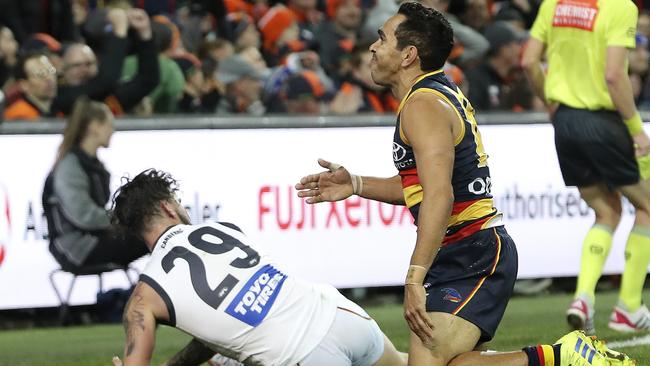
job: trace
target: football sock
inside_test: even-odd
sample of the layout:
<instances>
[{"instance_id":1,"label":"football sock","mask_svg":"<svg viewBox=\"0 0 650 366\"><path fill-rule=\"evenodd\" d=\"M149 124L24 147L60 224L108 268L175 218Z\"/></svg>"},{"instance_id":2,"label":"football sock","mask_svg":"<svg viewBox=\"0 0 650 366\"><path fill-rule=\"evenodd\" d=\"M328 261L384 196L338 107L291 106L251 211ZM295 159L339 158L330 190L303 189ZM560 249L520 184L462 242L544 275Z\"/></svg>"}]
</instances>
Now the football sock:
<instances>
[{"instance_id":1,"label":"football sock","mask_svg":"<svg viewBox=\"0 0 650 366\"><path fill-rule=\"evenodd\" d=\"M624 269L619 297L620 301L626 306L628 311L633 312L637 310L641 305L642 301L642 291L647 272L648 265L650 262L650 228L637 226L634 226L629 236L626 247L625 254L626 260Z\"/></svg>"},{"instance_id":2,"label":"football sock","mask_svg":"<svg viewBox=\"0 0 650 366\"><path fill-rule=\"evenodd\" d=\"M542 345L526 347L522 349L528 357L528 366L561 366L560 358L560 354L561 344L557 344L555 345Z\"/></svg>"},{"instance_id":3,"label":"football sock","mask_svg":"<svg viewBox=\"0 0 650 366\"><path fill-rule=\"evenodd\" d=\"M582 250L580 272L578 278L577 286L575 294L575 298L585 294L589 296L593 305L595 301L595 291L596 285L602 273L603 267L612 245L612 230L606 226L595 224L588 232L584 240Z\"/></svg>"}]
</instances>

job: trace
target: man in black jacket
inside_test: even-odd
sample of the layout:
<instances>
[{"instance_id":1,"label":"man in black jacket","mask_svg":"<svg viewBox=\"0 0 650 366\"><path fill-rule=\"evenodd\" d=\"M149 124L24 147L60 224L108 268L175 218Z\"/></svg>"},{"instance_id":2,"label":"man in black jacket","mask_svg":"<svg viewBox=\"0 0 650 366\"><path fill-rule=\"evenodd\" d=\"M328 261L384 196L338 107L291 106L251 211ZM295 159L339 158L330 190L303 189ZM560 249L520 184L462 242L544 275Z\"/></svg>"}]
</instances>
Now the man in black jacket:
<instances>
[{"instance_id":1,"label":"man in black jacket","mask_svg":"<svg viewBox=\"0 0 650 366\"><path fill-rule=\"evenodd\" d=\"M102 47L103 51L99 60L95 56L94 51L84 44L74 44L68 47L64 55L63 85L59 86L58 95L54 102L55 109L61 111L65 114L69 113L74 102L79 96L85 95L94 100L105 101L114 113L121 114L132 109L147 95L153 90L158 83L159 77L157 57L157 52L153 40L149 18L145 12L140 9L130 9L126 12L120 9L113 9L108 12L107 16L112 33L106 35ZM130 26L136 35L134 47L138 57L138 74L128 81L120 82L122 65L127 54L128 44L127 34Z\"/></svg>"}]
</instances>

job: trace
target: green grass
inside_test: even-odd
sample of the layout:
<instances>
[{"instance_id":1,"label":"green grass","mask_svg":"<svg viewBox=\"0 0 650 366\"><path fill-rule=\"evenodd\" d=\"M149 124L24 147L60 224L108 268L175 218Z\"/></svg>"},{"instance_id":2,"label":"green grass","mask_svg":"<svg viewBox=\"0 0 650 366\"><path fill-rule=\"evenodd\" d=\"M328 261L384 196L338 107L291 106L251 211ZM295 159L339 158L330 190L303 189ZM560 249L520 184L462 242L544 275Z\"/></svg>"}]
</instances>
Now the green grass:
<instances>
[{"instance_id":1,"label":"green grass","mask_svg":"<svg viewBox=\"0 0 650 366\"><path fill-rule=\"evenodd\" d=\"M80 327L35 329L0 332L0 365L63 365L70 366L111 365L111 356L122 353L124 335L121 325L102 325ZM570 300L569 295L546 295L538 297L516 298L512 300L495 338L491 344L490 349L507 351L519 349L524 346L541 343L551 343L568 331L564 319L564 312ZM408 330L403 319L400 305L367 307L368 312L376 319L384 331L400 350L406 350L408 345ZM157 334L156 349L153 364L159 364L185 345L189 337L180 332L168 327L161 326ZM630 335L622 335L610 330L606 327L607 318L616 299L616 293L599 294L597 308L597 330L600 337L610 341L629 339ZM637 359L639 365L650 365L650 345L621 349Z\"/></svg>"}]
</instances>

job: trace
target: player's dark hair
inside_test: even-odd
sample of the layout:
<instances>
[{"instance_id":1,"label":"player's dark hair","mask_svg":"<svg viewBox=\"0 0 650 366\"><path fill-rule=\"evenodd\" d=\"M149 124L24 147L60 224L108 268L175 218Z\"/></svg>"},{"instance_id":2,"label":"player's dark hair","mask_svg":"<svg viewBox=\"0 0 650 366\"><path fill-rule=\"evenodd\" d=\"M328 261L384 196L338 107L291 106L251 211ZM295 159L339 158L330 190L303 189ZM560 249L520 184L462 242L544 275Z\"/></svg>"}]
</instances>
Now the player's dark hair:
<instances>
[{"instance_id":1,"label":"player's dark hair","mask_svg":"<svg viewBox=\"0 0 650 366\"><path fill-rule=\"evenodd\" d=\"M161 201L174 199L175 192L178 191L178 185L175 179L168 173L151 168L140 173L132 179L125 177L122 178L123 185L115 192L113 199L113 205L111 222L119 230L126 231L139 236L143 233L154 217L159 214L158 203Z\"/></svg>"},{"instance_id":2,"label":"player's dark hair","mask_svg":"<svg viewBox=\"0 0 650 366\"><path fill-rule=\"evenodd\" d=\"M422 71L436 70L442 68L450 53L454 44L453 35L453 29L447 20L441 13L434 9L426 7L421 4L413 2L404 2L399 8L398 13L405 16L406 20L399 24L395 31L395 36L397 40L397 48L401 50L408 46L413 46L417 49L420 60L420 67Z\"/></svg>"}]
</instances>

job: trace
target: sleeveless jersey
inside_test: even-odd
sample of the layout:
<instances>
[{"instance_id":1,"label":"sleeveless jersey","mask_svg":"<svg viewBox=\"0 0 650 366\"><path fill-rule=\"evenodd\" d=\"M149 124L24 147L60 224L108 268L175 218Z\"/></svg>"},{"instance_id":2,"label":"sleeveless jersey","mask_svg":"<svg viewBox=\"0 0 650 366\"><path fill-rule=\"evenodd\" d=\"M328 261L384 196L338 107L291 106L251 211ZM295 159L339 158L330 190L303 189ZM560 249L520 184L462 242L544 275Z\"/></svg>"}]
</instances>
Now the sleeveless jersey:
<instances>
[{"instance_id":1,"label":"sleeveless jersey","mask_svg":"<svg viewBox=\"0 0 650 366\"><path fill-rule=\"evenodd\" d=\"M500 225L501 216L494 207L491 192L491 181L487 158L477 126L472 106L457 86L447 79L441 69L421 76L401 102L398 112L393 142L393 160L401 178L405 201L417 225L419 209L423 198L423 190L419 180L414 152L403 132L400 121L400 114L403 106L414 93L432 93L453 107L462 124L461 130L455 141L455 155L452 178L454 202L443 245L460 240L481 229Z\"/></svg>"},{"instance_id":2,"label":"sleeveless jersey","mask_svg":"<svg viewBox=\"0 0 650 366\"><path fill-rule=\"evenodd\" d=\"M222 223L197 225L176 225L166 230L157 241L147 265L140 278L157 292L166 303L170 318L170 324L205 342L214 350L224 355L252 365L295 365L312 351L325 336L333 322L339 294L333 286L312 284L294 279L281 272L267 257L246 244L248 240L234 225Z\"/></svg>"}]
</instances>

